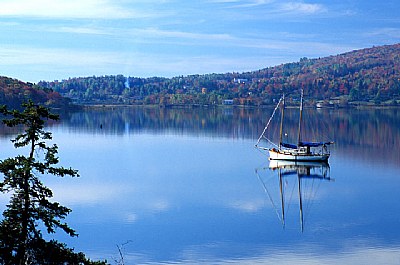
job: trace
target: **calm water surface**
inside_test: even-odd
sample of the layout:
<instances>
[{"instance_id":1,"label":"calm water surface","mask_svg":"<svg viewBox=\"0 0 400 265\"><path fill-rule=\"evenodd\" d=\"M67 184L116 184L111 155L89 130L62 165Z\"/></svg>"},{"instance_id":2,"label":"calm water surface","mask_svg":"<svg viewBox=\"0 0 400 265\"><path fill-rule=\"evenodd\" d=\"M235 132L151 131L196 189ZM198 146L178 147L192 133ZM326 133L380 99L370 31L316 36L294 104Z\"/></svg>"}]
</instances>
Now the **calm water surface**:
<instances>
[{"instance_id":1,"label":"calm water surface","mask_svg":"<svg viewBox=\"0 0 400 265\"><path fill-rule=\"evenodd\" d=\"M280 194L279 171L270 169L268 157L253 147L272 110L218 109L169 110L164 109L118 108L103 110L93 110L63 115L62 122L48 126L58 146L62 164L79 170L81 178L49 178L45 183L54 190L56 200L74 209L66 221L80 233L78 238L69 238L59 233L57 238L78 250L85 252L93 259L106 259L113 264L120 258L117 245L123 250L125 264L368 264L400 264L400 110L308 110L305 115L306 125L315 128L303 137L312 140L316 135L335 141L325 179L308 177L300 178L302 207L300 213L299 179L296 174L281 178L284 194ZM15 153L8 140L14 133L3 129L1 141L2 159ZM292 133L296 126L294 121L286 130ZM295 121L295 112L287 116ZM282 219L282 197L285 215ZM2 206L8 201L3 197Z\"/></svg>"}]
</instances>

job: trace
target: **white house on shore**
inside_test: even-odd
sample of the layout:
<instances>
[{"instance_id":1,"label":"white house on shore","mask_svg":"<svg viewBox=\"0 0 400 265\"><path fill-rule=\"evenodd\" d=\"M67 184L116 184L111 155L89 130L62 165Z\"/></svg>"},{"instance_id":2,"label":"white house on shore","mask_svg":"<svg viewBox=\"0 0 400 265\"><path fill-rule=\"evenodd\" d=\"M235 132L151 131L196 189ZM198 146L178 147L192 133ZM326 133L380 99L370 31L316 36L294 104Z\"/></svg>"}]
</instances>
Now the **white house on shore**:
<instances>
[{"instance_id":1,"label":"white house on shore","mask_svg":"<svg viewBox=\"0 0 400 265\"><path fill-rule=\"evenodd\" d=\"M223 105L233 105L233 100L231 99L227 99L223 101Z\"/></svg>"},{"instance_id":2,"label":"white house on shore","mask_svg":"<svg viewBox=\"0 0 400 265\"><path fill-rule=\"evenodd\" d=\"M247 83L248 81L248 79L246 79L234 78L234 83L243 84Z\"/></svg>"}]
</instances>

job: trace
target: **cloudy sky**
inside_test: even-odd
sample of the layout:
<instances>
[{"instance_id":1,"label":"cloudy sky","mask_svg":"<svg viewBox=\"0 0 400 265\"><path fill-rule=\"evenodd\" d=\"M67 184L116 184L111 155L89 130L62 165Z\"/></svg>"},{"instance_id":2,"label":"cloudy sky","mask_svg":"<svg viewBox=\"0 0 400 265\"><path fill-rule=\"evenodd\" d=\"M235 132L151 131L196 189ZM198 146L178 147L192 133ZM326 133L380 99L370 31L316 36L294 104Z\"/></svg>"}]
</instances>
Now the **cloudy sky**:
<instances>
[{"instance_id":1,"label":"cloudy sky","mask_svg":"<svg viewBox=\"0 0 400 265\"><path fill-rule=\"evenodd\" d=\"M400 42L400 0L377 1L373 0L211 0L21 0L0 0L0 75L32 82L59 80L80 76L120 74L139 77L160 76L170 77L180 75L212 73L239 72L255 70L283 63L297 61L302 57L317 58L362 48Z\"/></svg>"}]
</instances>

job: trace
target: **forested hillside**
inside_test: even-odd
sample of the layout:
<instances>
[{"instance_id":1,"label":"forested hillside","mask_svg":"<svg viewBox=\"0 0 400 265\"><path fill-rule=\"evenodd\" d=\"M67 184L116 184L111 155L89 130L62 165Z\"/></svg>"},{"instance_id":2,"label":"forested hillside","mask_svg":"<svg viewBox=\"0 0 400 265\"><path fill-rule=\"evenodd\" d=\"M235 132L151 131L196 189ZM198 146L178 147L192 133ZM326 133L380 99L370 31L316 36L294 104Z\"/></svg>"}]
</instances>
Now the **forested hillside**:
<instances>
[{"instance_id":1,"label":"forested hillside","mask_svg":"<svg viewBox=\"0 0 400 265\"><path fill-rule=\"evenodd\" d=\"M146 104L177 105L190 104L224 104L228 103L256 106L270 104L284 92L296 91L303 87L305 92L310 101L337 99L343 104L350 102L371 102L377 104L397 104L400 99L400 44L396 44L353 51L339 55L315 59L302 58L299 62L289 63L250 72L180 76L172 78L152 77L153 78L124 77L123 75L111 76L71 78L67 80L48 82L39 82L40 86L57 91L79 103Z\"/></svg>"},{"instance_id":2,"label":"forested hillside","mask_svg":"<svg viewBox=\"0 0 400 265\"><path fill-rule=\"evenodd\" d=\"M60 93L54 91L48 88L44 89L35 84L29 83L25 83L21 81L14 79L6 77L0 77L0 105L4 104L11 108L19 108L23 102L27 101L28 99L32 99L36 103L37 103L51 107L63 108L69 106L71 101L68 99L61 96Z\"/></svg>"}]
</instances>

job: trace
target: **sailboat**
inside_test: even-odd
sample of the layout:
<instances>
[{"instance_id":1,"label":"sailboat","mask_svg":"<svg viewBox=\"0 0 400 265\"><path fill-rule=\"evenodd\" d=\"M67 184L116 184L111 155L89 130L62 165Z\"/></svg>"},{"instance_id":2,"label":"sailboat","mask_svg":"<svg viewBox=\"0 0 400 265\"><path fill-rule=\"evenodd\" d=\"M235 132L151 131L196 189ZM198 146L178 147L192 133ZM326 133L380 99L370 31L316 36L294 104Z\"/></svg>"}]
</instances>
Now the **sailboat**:
<instances>
[{"instance_id":1,"label":"sailboat","mask_svg":"<svg viewBox=\"0 0 400 265\"><path fill-rule=\"evenodd\" d=\"M272 115L259 138L255 146L260 149L268 151L270 160L304 161L328 161L330 156L329 145L333 144L333 142L313 142L303 141L301 138L302 123L303 111L303 90L301 90L300 109L299 121L298 126L298 139L297 144L287 143L283 142L284 114L285 116L285 95L284 93L274 110ZM275 144L265 137L265 133L276 111L280 106L282 110L281 114L281 118L279 139L279 143ZM260 147L258 145L262 138L266 138L269 142L276 146L272 148Z\"/></svg>"},{"instance_id":2,"label":"sailboat","mask_svg":"<svg viewBox=\"0 0 400 265\"><path fill-rule=\"evenodd\" d=\"M257 175L262 185L277 213L279 219L280 219L284 228L286 224L286 218L288 203L290 203L287 196L285 196L285 191L288 187L287 186L288 179L294 176L297 177L297 189L299 198L299 212L300 226L302 233L304 230L304 205L309 207L306 201L302 201L306 198L303 198L306 192L304 190L304 181L313 181L311 187L316 188L314 181L319 181L323 180L328 181L335 181L330 176L330 171L329 164L325 162L317 162L313 161L309 162L303 162L271 160L269 165L269 169L278 173L280 199L281 208L280 213L275 204L267 184L256 170ZM308 191L311 201L315 195L316 191Z\"/></svg>"}]
</instances>

